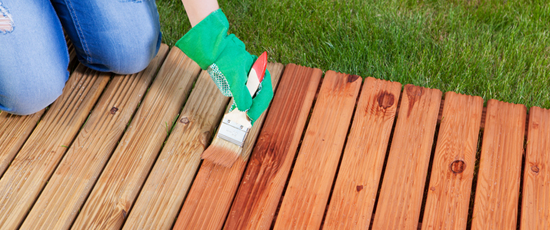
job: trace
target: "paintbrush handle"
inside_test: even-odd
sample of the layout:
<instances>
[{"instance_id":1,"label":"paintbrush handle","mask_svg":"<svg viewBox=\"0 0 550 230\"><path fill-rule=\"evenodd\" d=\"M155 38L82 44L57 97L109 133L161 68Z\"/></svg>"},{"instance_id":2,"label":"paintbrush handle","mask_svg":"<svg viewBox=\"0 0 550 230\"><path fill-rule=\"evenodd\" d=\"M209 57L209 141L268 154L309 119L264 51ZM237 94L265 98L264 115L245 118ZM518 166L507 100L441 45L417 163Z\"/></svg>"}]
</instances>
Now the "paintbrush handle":
<instances>
[{"instance_id":1,"label":"paintbrush handle","mask_svg":"<svg viewBox=\"0 0 550 230\"><path fill-rule=\"evenodd\" d=\"M254 95L259 87L265 75L265 73L267 65L267 52L265 52L261 54L253 65L249 73L248 80L246 85L252 97Z\"/></svg>"}]
</instances>

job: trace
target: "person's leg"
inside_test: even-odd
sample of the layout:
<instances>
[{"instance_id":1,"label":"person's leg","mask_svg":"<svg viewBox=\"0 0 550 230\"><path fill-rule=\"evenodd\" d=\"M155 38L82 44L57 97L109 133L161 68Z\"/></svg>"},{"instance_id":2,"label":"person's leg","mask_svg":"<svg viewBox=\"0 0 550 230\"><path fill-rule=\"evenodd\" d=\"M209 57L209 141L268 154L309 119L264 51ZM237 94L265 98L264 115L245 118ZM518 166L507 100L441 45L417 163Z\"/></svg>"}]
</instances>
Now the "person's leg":
<instances>
[{"instance_id":1,"label":"person's leg","mask_svg":"<svg viewBox=\"0 0 550 230\"><path fill-rule=\"evenodd\" d=\"M61 95L64 86L69 74L67 70L69 59L66 43L61 25L50 2L46 1L14 0L0 0L0 110L19 115L26 115L34 113L46 107Z\"/></svg>"},{"instance_id":2,"label":"person's leg","mask_svg":"<svg viewBox=\"0 0 550 230\"><path fill-rule=\"evenodd\" d=\"M154 0L51 0L65 29L76 49L78 58L80 62L93 69L100 71L124 74L139 72L145 68L156 54L161 42L159 18Z\"/></svg>"}]
</instances>

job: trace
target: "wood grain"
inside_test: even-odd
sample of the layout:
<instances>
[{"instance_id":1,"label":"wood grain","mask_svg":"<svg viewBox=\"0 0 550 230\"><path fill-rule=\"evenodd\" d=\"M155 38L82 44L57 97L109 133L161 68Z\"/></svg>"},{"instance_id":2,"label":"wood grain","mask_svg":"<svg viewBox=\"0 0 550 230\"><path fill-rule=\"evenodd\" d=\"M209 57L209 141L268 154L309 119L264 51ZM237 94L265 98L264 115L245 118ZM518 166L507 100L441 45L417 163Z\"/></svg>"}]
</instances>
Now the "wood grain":
<instances>
[{"instance_id":1,"label":"wood grain","mask_svg":"<svg viewBox=\"0 0 550 230\"><path fill-rule=\"evenodd\" d=\"M260 117L249 132L242 153L233 166L229 168L215 164L204 160L193 183L175 224L174 229L221 229L230 207L236 192L250 154L266 116L264 112ZM273 87L275 91L284 66L280 64L269 64L268 69L271 74Z\"/></svg>"},{"instance_id":2,"label":"wood grain","mask_svg":"<svg viewBox=\"0 0 550 230\"><path fill-rule=\"evenodd\" d=\"M330 202L327 215L323 229L367 229L371 223L371 219L380 179L391 133L401 92L401 84L397 82L389 82L368 77L365 82L359 100L341 164L337 179Z\"/></svg>"},{"instance_id":3,"label":"wood grain","mask_svg":"<svg viewBox=\"0 0 550 230\"><path fill-rule=\"evenodd\" d=\"M68 81L60 98L55 101L37 126L0 180L0 229L14 229L19 226L44 186L70 145L110 78L110 74L96 72L79 65Z\"/></svg>"},{"instance_id":4,"label":"wood grain","mask_svg":"<svg viewBox=\"0 0 550 230\"><path fill-rule=\"evenodd\" d=\"M280 86L274 99L257 143L252 153L251 158L238 190L225 225L224 229L269 229L279 202L304 129L322 74L321 70L289 64L281 81Z\"/></svg>"},{"instance_id":5,"label":"wood grain","mask_svg":"<svg viewBox=\"0 0 550 230\"><path fill-rule=\"evenodd\" d=\"M164 147L139 196L125 224L123 229L168 229L172 227L201 161L201 155L210 142L212 134L217 126L230 99L222 95L206 71L202 72L188 101L183 109L176 125Z\"/></svg>"},{"instance_id":6,"label":"wood grain","mask_svg":"<svg viewBox=\"0 0 550 230\"><path fill-rule=\"evenodd\" d=\"M77 214L120 139L131 117L134 113L143 96L150 84L153 77L164 60L168 51L168 46L164 44L160 47L158 54L144 71L136 74L120 76L114 76L74 142L67 152L25 220L21 229L69 229Z\"/></svg>"},{"instance_id":7,"label":"wood grain","mask_svg":"<svg viewBox=\"0 0 550 230\"><path fill-rule=\"evenodd\" d=\"M487 102L487 119L483 137L479 170L476 190L473 216L472 223L472 229L516 229L517 222L521 169L524 139L526 112L525 106L501 102L492 99Z\"/></svg>"},{"instance_id":8,"label":"wood grain","mask_svg":"<svg viewBox=\"0 0 550 230\"><path fill-rule=\"evenodd\" d=\"M426 177L431 153L441 98L441 91L406 84L401 99L401 108L399 112L386 167L376 211L374 217L373 229L417 229Z\"/></svg>"},{"instance_id":9,"label":"wood grain","mask_svg":"<svg viewBox=\"0 0 550 230\"><path fill-rule=\"evenodd\" d=\"M15 156L29 136L44 112L44 109L38 112L27 116L21 116L10 114L6 112L0 111L0 159L0 176L4 173Z\"/></svg>"},{"instance_id":10,"label":"wood grain","mask_svg":"<svg viewBox=\"0 0 550 230\"><path fill-rule=\"evenodd\" d=\"M550 172L547 167L550 166L550 110L538 108L533 106L530 110L529 123L524 178L522 197L523 197L521 212L521 229L530 230L535 230L550 229L550 187L547 186L550 184Z\"/></svg>"},{"instance_id":11,"label":"wood grain","mask_svg":"<svg viewBox=\"0 0 550 230\"><path fill-rule=\"evenodd\" d=\"M427 200L422 223L422 229L466 229L468 221L468 214L472 182L474 177L475 157L477 149L479 132L483 107L483 99L480 97L462 95L452 92L445 93L445 104L442 115L442 120L440 125L437 144L433 162Z\"/></svg>"},{"instance_id":12,"label":"wood grain","mask_svg":"<svg viewBox=\"0 0 550 230\"><path fill-rule=\"evenodd\" d=\"M340 158L342 152L362 81L361 77L354 75L350 75L327 71L325 76L306 132L279 212L274 229L319 229L321 224Z\"/></svg>"},{"instance_id":13,"label":"wood grain","mask_svg":"<svg viewBox=\"0 0 550 230\"><path fill-rule=\"evenodd\" d=\"M127 217L129 211L143 184L176 117L187 97L193 83L200 71L200 67L177 48L172 48L153 83L112 156L105 167L76 220L72 229L119 229Z\"/></svg>"}]
</instances>

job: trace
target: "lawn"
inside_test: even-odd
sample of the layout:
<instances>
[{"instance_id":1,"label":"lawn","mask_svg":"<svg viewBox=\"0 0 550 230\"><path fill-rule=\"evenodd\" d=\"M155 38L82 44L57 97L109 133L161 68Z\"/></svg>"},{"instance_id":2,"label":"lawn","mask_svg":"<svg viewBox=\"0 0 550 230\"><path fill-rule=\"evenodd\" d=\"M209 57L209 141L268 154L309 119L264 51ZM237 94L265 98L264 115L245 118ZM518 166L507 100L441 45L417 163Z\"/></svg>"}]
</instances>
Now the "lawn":
<instances>
[{"instance_id":1,"label":"lawn","mask_svg":"<svg viewBox=\"0 0 550 230\"><path fill-rule=\"evenodd\" d=\"M220 4L231 24L230 32L235 34L247 44L247 50L256 55L267 49L271 61L286 64L291 63L328 70L373 77L448 91L480 96L487 100L492 98L508 102L550 108L550 2L541 0L523 1L477 1L471 0L449 1L408 1L398 0L384 1L274 0L253 1L221 0ZM181 0L157 0L163 35L163 41L171 46L190 28Z\"/></svg>"}]
</instances>

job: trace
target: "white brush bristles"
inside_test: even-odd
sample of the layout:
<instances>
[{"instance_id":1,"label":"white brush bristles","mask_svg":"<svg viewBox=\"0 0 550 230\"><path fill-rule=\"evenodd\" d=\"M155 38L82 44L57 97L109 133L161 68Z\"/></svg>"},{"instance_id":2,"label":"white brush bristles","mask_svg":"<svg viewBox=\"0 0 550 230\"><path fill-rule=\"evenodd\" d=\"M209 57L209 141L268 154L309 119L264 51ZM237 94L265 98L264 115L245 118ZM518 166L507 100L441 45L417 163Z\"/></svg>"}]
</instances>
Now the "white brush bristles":
<instances>
[{"instance_id":1,"label":"white brush bristles","mask_svg":"<svg viewBox=\"0 0 550 230\"><path fill-rule=\"evenodd\" d=\"M215 164L221 165L225 167L231 167L240 156L242 149L241 147L216 136L211 144L202 154L201 158L212 162Z\"/></svg>"}]
</instances>

